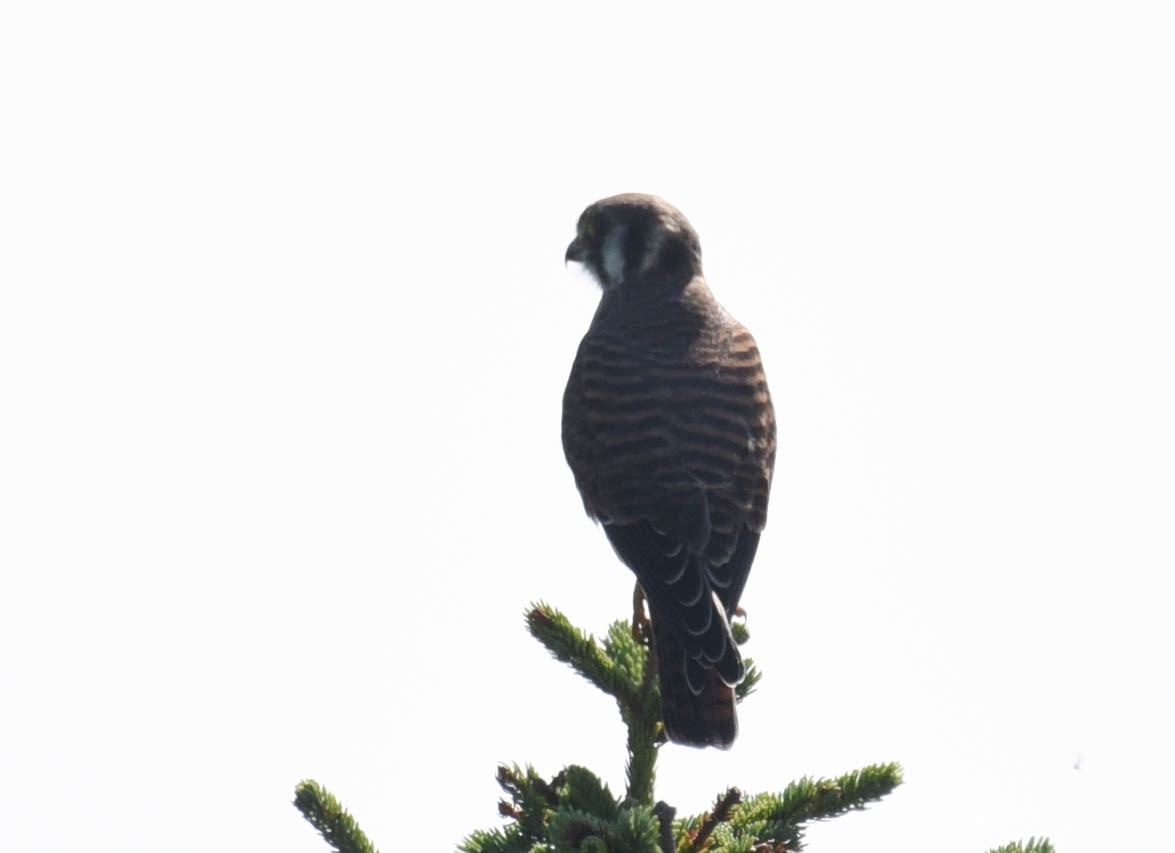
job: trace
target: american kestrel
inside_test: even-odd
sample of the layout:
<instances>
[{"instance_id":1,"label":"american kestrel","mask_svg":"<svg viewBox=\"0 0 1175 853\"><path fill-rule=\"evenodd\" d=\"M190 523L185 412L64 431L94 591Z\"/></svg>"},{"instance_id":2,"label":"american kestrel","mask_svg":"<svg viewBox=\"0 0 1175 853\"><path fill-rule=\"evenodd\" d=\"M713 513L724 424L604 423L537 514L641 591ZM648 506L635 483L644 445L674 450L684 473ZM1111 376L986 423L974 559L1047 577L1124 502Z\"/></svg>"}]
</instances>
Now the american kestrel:
<instances>
[{"instance_id":1,"label":"american kestrel","mask_svg":"<svg viewBox=\"0 0 1175 853\"><path fill-rule=\"evenodd\" d=\"M616 553L634 572L649 604L666 732L672 741L693 746L730 747L738 733L733 688L744 677L744 665L728 624L743 591L765 521L776 446L774 413L757 346L750 333L722 308L703 279L699 237L680 211L657 197L627 193L597 201L583 212L565 258L583 264L603 289L601 301L576 356L564 396L562 433L565 453L589 517L601 523Z\"/></svg>"}]
</instances>

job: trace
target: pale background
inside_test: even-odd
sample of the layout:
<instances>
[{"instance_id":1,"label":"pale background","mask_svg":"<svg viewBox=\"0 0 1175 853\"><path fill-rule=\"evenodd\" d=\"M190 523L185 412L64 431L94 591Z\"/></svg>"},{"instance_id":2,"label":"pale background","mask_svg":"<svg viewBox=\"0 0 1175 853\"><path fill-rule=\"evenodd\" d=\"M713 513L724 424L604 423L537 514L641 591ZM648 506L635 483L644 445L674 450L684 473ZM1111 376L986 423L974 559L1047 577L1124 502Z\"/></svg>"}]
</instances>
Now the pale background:
<instances>
[{"instance_id":1,"label":"pale background","mask_svg":"<svg viewBox=\"0 0 1175 853\"><path fill-rule=\"evenodd\" d=\"M747 593L753 655L767 675L730 754L665 749L657 792L685 813L700 811L728 784L754 792L879 761L902 761L908 782L880 806L811 830L811 852L982 850L1044 833L1065 853L1170 849L1174 629L1171 623L1175 462L1175 12L1163 2L787 3L769 4L454 3L410 11L389 3L235 3L5 3L0 15L0 849L7 851L327 851L289 802L302 777L333 789L383 850L451 850L469 830L497 825L495 764L532 761L546 775L576 761L623 787L622 729L609 701L552 660L521 629L524 605L542 597L596 632L627 611L632 580L584 516L558 443L562 383L598 292L562 255L583 206L615 191L654 191L683 209L701 233L712 288L761 341L782 431L770 522Z\"/></svg>"}]
</instances>

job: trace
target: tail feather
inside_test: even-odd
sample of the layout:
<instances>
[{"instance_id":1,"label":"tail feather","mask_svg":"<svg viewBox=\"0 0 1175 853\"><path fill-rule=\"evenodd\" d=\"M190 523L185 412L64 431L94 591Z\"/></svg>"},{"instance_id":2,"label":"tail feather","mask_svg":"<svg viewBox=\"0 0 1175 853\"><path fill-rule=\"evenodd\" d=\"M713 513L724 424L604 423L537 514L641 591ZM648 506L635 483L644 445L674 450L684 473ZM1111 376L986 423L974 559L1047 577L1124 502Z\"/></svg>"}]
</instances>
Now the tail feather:
<instances>
[{"instance_id":1,"label":"tail feather","mask_svg":"<svg viewBox=\"0 0 1175 853\"><path fill-rule=\"evenodd\" d=\"M737 721L734 692L725 682L716 668L705 668L700 692L696 693L691 689L686 673L687 657L683 648L668 629L662 626L654 615L653 622L653 639L657 658L663 719L668 737L673 742L689 746L729 748L737 737Z\"/></svg>"}]
</instances>

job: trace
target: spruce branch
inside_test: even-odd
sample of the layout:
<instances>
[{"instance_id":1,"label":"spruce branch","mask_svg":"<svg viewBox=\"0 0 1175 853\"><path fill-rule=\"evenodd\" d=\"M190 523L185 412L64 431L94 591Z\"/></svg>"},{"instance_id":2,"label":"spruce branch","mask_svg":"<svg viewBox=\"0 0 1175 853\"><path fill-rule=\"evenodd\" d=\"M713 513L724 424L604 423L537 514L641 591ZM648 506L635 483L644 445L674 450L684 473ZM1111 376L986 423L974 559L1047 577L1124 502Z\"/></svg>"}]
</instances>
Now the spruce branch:
<instances>
[{"instance_id":1,"label":"spruce branch","mask_svg":"<svg viewBox=\"0 0 1175 853\"><path fill-rule=\"evenodd\" d=\"M762 677L761 671L756 667L752 658L748 657L744 659L745 672L743 680L734 687L736 701L740 703L754 692Z\"/></svg>"},{"instance_id":2,"label":"spruce branch","mask_svg":"<svg viewBox=\"0 0 1175 853\"><path fill-rule=\"evenodd\" d=\"M615 820L619 813L620 806L606 785L594 774L585 768L572 764L554 778L552 783L559 804L580 810L606 821Z\"/></svg>"},{"instance_id":3,"label":"spruce branch","mask_svg":"<svg viewBox=\"0 0 1175 853\"><path fill-rule=\"evenodd\" d=\"M363 833L354 819L341 805L335 797L313 780L305 780L296 786L294 804L319 832L330 846L340 853L376 853L375 849Z\"/></svg>"},{"instance_id":4,"label":"spruce branch","mask_svg":"<svg viewBox=\"0 0 1175 853\"><path fill-rule=\"evenodd\" d=\"M568 664L582 676L615 699L627 731L626 793L625 802L652 806L658 744L663 740L659 693L655 675L655 662L645 645L634 637L636 626L622 620L611 623L602 643L571 624L564 614L547 604L538 601L527 610L526 619L528 629L556 658Z\"/></svg>"},{"instance_id":5,"label":"spruce branch","mask_svg":"<svg viewBox=\"0 0 1175 853\"><path fill-rule=\"evenodd\" d=\"M764 850L793 851L803 849L803 826L810 821L827 819L852 810L858 810L888 794L901 783L900 765L891 763L869 766L833 779L813 779L806 777L790 784L779 794L759 794L748 799L734 810L727 824L714 831L715 845L712 851L743 850L748 842L774 845ZM703 821L695 818L689 826L698 827Z\"/></svg>"},{"instance_id":6,"label":"spruce branch","mask_svg":"<svg viewBox=\"0 0 1175 853\"><path fill-rule=\"evenodd\" d=\"M1056 853L1055 848L1049 840L1043 837L1039 839L1031 836L1027 842L1014 842L1001 847L990 850L989 853Z\"/></svg>"},{"instance_id":7,"label":"spruce branch","mask_svg":"<svg viewBox=\"0 0 1175 853\"><path fill-rule=\"evenodd\" d=\"M610 628L605 646L618 659L625 661L630 668L629 674L640 673L639 684L627 701L617 696L620 713L627 730L626 801L652 805L659 744L664 740L664 729L661 719L660 695L656 677L656 662L652 653L641 644L623 621L616 621Z\"/></svg>"},{"instance_id":8,"label":"spruce branch","mask_svg":"<svg viewBox=\"0 0 1175 853\"><path fill-rule=\"evenodd\" d=\"M870 803L878 800L890 793L901 783L901 768L895 763L868 766L831 780L804 778L790 784L779 797L779 809L772 816L772 820L781 820L797 824L804 821L827 819L849 811L863 809Z\"/></svg>"},{"instance_id":9,"label":"spruce branch","mask_svg":"<svg viewBox=\"0 0 1175 853\"><path fill-rule=\"evenodd\" d=\"M500 803L499 812L515 821L503 830L475 832L466 839L459 849L471 853L532 853L538 851L589 853L664 853L659 844L661 824L655 810L644 805L617 801L605 784L586 768L571 765L547 782L530 767L504 766L499 768L498 781L512 801Z\"/></svg>"},{"instance_id":10,"label":"spruce branch","mask_svg":"<svg viewBox=\"0 0 1175 853\"><path fill-rule=\"evenodd\" d=\"M498 769L497 780L499 785L511 798L510 804L500 803L499 810L504 813L508 807L516 822L514 828L521 837L533 841L541 838L544 833L544 825L549 814L559 804L559 797L553 781L550 785L529 764L525 767L500 765Z\"/></svg>"},{"instance_id":11,"label":"spruce branch","mask_svg":"<svg viewBox=\"0 0 1175 853\"><path fill-rule=\"evenodd\" d=\"M526 613L527 627L531 634L544 645L555 658L568 664L582 676L601 690L620 699L631 699L639 683L639 674L634 674L629 660L615 658L605 649L601 649L595 638L577 628L558 610L542 602L535 602Z\"/></svg>"},{"instance_id":12,"label":"spruce branch","mask_svg":"<svg viewBox=\"0 0 1175 853\"><path fill-rule=\"evenodd\" d=\"M734 809L742 800L742 794L740 790L732 787L719 797L713 810L700 818L700 825L695 832L689 833L678 849L680 853L696 853L705 849L711 836L718 827L729 820Z\"/></svg>"}]
</instances>

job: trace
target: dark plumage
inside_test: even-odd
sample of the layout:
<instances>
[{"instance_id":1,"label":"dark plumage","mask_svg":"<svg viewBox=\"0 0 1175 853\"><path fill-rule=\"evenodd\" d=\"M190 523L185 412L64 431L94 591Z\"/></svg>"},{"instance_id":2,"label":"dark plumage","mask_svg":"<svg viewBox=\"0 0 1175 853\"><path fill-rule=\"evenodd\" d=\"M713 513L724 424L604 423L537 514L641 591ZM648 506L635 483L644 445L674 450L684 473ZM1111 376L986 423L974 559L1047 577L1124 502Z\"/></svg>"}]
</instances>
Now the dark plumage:
<instances>
[{"instance_id":1,"label":"dark plumage","mask_svg":"<svg viewBox=\"0 0 1175 853\"><path fill-rule=\"evenodd\" d=\"M636 575L649 602L667 734L673 741L695 746L729 747L738 733L732 687L742 679L745 670L727 621L738 605L765 522L775 450L775 418L757 347L750 333L719 306L703 278L699 237L678 209L651 195L628 194L600 200L583 211L565 259L582 263L603 287L602 299L573 364L563 403L563 447L589 516L602 523L614 550Z\"/></svg>"}]
</instances>

